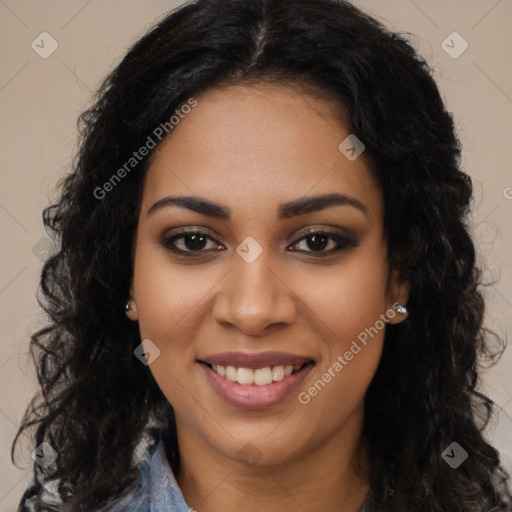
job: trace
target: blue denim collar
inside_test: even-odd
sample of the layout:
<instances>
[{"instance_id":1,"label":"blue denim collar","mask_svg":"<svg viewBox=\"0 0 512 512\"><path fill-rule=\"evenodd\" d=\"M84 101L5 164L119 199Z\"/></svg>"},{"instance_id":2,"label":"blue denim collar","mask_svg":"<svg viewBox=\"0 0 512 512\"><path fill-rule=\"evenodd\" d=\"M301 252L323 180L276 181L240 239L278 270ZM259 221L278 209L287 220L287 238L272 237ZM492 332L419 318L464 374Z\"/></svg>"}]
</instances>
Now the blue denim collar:
<instances>
[{"instance_id":1,"label":"blue denim collar","mask_svg":"<svg viewBox=\"0 0 512 512\"><path fill-rule=\"evenodd\" d=\"M150 512L191 512L195 510L187 505L168 461L163 440L160 438L150 459L149 476L150 502Z\"/></svg>"}]
</instances>

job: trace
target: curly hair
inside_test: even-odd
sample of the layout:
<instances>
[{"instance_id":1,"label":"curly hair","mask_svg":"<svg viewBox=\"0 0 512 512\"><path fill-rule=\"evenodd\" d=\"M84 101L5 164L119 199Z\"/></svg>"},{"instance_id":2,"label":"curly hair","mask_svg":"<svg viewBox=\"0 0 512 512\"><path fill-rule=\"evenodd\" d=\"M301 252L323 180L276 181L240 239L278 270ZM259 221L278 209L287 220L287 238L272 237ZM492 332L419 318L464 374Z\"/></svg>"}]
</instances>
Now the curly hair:
<instances>
[{"instance_id":1,"label":"curly hair","mask_svg":"<svg viewBox=\"0 0 512 512\"><path fill-rule=\"evenodd\" d=\"M512 495L497 451L485 440L483 431L493 415L494 402L478 391L480 361L497 359L501 351L491 347L491 338L505 344L484 326L483 282L467 220L472 194L472 181L460 168L461 147L451 114L446 110L429 67L402 35L395 33L343 0L195 0L175 9L138 41L102 84L92 107L79 117L80 148L72 170L62 181L59 200L44 210L43 222L60 247L44 264L40 280L40 303L49 318L48 325L31 336L30 353L36 364L41 391L30 403L11 449L12 460L20 433L31 428L36 446L47 440L60 454L54 465L44 469L35 463L32 493L38 496L38 510L92 510L126 494L137 477L136 450L148 432L165 431L173 471L180 469L173 411L147 367L139 363L132 353L141 340L137 324L126 319L124 309L132 273L134 239L145 172L153 150L101 198L95 192L142 146L149 135L193 95L210 88L261 83L292 83L346 108L350 131L363 141L376 179L384 194L384 224L390 264L410 281L409 320L387 328L381 362L365 397L364 438L368 447L370 496L368 511L481 512L508 510ZM441 452L455 440L469 452L469 458L455 471L441 459ZM62 509L44 500L44 486L55 481Z\"/></svg>"}]
</instances>

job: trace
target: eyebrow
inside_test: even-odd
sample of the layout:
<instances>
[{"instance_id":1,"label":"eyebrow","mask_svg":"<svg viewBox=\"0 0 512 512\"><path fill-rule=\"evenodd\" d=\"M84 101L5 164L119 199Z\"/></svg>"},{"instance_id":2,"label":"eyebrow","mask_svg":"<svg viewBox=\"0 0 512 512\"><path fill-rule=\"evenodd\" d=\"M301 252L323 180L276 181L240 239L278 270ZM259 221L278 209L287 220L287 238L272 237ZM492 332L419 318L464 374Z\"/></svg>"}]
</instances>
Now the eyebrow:
<instances>
[{"instance_id":1,"label":"eyebrow","mask_svg":"<svg viewBox=\"0 0 512 512\"><path fill-rule=\"evenodd\" d=\"M321 210L333 206L350 206L358 209L368 217L370 217L369 211L365 205L355 198L347 195L336 193L331 193L317 196L301 198L280 204L278 208L278 218L281 220ZM157 201L147 211L148 216L163 208L170 206L177 206L189 209L198 213L220 219L230 220L231 212L229 207L223 206L200 197L190 196L168 196Z\"/></svg>"}]
</instances>

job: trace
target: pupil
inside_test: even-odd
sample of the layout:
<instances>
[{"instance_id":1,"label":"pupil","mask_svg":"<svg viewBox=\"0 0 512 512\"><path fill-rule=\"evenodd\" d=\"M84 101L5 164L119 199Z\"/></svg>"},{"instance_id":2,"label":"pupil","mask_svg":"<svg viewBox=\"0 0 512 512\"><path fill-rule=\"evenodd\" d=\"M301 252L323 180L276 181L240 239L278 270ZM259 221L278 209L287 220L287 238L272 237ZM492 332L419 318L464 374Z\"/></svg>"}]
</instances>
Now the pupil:
<instances>
[{"instance_id":1,"label":"pupil","mask_svg":"<svg viewBox=\"0 0 512 512\"><path fill-rule=\"evenodd\" d=\"M185 245L186 245L188 249L196 250L200 250L204 247L205 239L205 238L207 238L202 235L198 234L191 234L193 235L188 235L185 239Z\"/></svg>"},{"instance_id":2,"label":"pupil","mask_svg":"<svg viewBox=\"0 0 512 512\"><path fill-rule=\"evenodd\" d=\"M320 250L325 249L326 243L328 240L326 236L321 234L320 235L316 234L317 235L312 235L308 240L308 245L310 249L316 250Z\"/></svg>"}]
</instances>

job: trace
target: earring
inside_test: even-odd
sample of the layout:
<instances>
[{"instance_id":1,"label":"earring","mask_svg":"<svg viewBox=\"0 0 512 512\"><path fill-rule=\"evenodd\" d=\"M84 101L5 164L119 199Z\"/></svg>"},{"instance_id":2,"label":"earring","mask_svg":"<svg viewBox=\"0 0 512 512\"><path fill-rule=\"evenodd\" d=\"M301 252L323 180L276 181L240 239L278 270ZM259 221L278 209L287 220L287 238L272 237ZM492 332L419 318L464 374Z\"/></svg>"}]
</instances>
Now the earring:
<instances>
[{"instance_id":1,"label":"earring","mask_svg":"<svg viewBox=\"0 0 512 512\"><path fill-rule=\"evenodd\" d=\"M125 305L125 310L126 312L129 311L130 307L130 301L128 301Z\"/></svg>"},{"instance_id":2,"label":"earring","mask_svg":"<svg viewBox=\"0 0 512 512\"><path fill-rule=\"evenodd\" d=\"M406 314L408 312L406 307L400 304L398 304L396 308L397 312L402 314Z\"/></svg>"}]
</instances>

